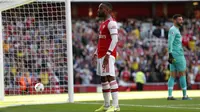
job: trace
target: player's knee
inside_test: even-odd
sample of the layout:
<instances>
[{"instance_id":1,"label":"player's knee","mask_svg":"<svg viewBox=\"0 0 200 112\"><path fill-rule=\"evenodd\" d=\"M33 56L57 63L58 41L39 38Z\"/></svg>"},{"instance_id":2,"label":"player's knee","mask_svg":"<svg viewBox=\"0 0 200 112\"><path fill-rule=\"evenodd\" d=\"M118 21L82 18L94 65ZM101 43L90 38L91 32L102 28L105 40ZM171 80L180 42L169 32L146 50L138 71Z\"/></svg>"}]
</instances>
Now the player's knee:
<instances>
[{"instance_id":1,"label":"player's knee","mask_svg":"<svg viewBox=\"0 0 200 112\"><path fill-rule=\"evenodd\" d=\"M118 85L116 81L117 80L114 80L110 82L110 86L111 92L115 92L118 91Z\"/></svg>"},{"instance_id":2,"label":"player's knee","mask_svg":"<svg viewBox=\"0 0 200 112\"><path fill-rule=\"evenodd\" d=\"M109 92L110 86L109 82L103 82L102 84L102 88L103 92Z\"/></svg>"},{"instance_id":3,"label":"player's knee","mask_svg":"<svg viewBox=\"0 0 200 112\"><path fill-rule=\"evenodd\" d=\"M176 72L171 72L170 75L171 77L175 78L176 76Z\"/></svg>"},{"instance_id":4,"label":"player's knee","mask_svg":"<svg viewBox=\"0 0 200 112\"><path fill-rule=\"evenodd\" d=\"M181 78L181 76L185 76L185 72L178 72L178 74Z\"/></svg>"},{"instance_id":5,"label":"player's knee","mask_svg":"<svg viewBox=\"0 0 200 112\"><path fill-rule=\"evenodd\" d=\"M170 75L171 77L176 78L176 76L174 75Z\"/></svg>"}]
</instances>

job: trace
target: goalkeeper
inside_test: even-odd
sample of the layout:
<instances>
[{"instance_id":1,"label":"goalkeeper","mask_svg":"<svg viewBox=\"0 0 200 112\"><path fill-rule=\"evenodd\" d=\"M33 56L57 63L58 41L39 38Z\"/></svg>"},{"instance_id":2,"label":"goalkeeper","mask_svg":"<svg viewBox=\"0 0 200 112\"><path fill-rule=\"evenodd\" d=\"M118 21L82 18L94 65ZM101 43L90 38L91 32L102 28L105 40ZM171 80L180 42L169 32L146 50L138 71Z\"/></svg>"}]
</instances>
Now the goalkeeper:
<instances>
[{"instance_id":1,"label":"goalkeeper","mask_svg":"<svg viewBox=\"0 0 200 112\"><path fill-rule=\"evenodd\" d=\"M174 81L176 76L179 76L180 86L181 86L183 95L182 100L190 100L192 99L188 97L186 92L187 90L187 86L185 73L186 69L186 60L184 56L184 53L182 45L182 37L179 28L182 27L183 23L183 19L181 15L179 14L177 14L173 16L173 21L174 25L170 28L168 35L168 43L169 57L168 61L170 64L170 78L168 80L168 96L167 100L176 100L172 95L172 93L174 85Z\"/></svg>"}]
</instances>

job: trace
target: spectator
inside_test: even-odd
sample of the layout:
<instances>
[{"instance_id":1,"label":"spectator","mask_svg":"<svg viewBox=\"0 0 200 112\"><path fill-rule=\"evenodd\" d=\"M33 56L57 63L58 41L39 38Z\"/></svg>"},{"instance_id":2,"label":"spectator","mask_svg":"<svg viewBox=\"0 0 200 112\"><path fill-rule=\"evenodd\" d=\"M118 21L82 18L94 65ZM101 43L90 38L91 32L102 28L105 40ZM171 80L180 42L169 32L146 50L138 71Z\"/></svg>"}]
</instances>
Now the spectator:
<instances>
[{"instance_id":1,"label":"spectator","mask_svg":"<svg viewBox=\"0 0 200 112\"><path fill-rule=\"evenodd\" d=\"M144 73L142 71L138 70L136 73L135 78L135 80L137 88L138 91L142 91L143 90L143 86L146 82L146 78Z\"/></svg>"},{"instance_id":2,"label":"spectator","mask_svg":"<svg viewBox=\"0 0 200 112\"><path fill-rule=\"evenodd\" d=\"M89 72L89 67L87 63L82 71L81 69L80 79L81 78L82 79L82 83L81 84L85 85L89 85L91 80L92 80L92 76L90 70Z\"/></svg>"},{"instance_id":3,"label":"spectator","mask_svg":"<svg viewBox=\"0 0 200 112\"><path fill-rule=\"evenodd\" d=\"M23 74L22 75L20 78L20 89L22 94L25 94L29 92L29 88L31 84L31 80L29 76L29 73L27 72Z\"/></svg>"},{"instance_id":4,"label":"spectator","mask_svg":"<svg viewBox=\"0 0 200 112\"><path fill-rule=\"evenodd\" d=\"M188 89L191 89L193 84L195 83L195 75L193 70L191 68L190 70L187 77L188 87Z\"/></svg>"},{"instance_id":5,"label":"spectator","mask_svg":"<svg viewBox=\"0 0 200 112\"><path fill-rule=\"evenodd\" d=\"M139 64L135 58L132 64L132 69L133 71L137 71L139 68Z\"/></svg>"},{"instance_id":6,"label":"spectator","mask_svg":"<svg viewBox=\"0 0 200 112\"><path fill-rule=\"evenodd\" d=\"M49 84L49 75L45 69L41 69L43 70L41 71L39 76L41 80L41 83L45 85Z\"/></svg>"},{"instance_id":7,"label":"spectator","mask_svg":"<svg viewBox=\"0 0 200 112\"><path fill-rule=\"evenodd\" d=\"M120 86L130 86L131 81L130 80L131 76L130 71L127 66L126 66L122 72L121 73L119 83Z\"/></svg>"},{"instance_id":8,"label":"spectator","mask_svg":"<svg viewBox=\"0 0 200 112\"><path fill-rule=\"evenodd\" d=\"M197 73L195 78L195 82L200 82L200 71L197 72L199 73Z\"/></svg>"}]
</instances>

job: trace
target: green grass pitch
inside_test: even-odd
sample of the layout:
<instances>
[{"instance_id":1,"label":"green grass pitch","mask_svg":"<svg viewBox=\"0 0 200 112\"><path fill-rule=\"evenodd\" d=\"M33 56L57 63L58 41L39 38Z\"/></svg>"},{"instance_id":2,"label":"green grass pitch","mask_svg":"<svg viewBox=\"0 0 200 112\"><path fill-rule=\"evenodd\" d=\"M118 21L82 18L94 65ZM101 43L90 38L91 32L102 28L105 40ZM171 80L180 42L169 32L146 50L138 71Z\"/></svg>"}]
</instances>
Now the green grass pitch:
<instances>
[{"instance_id":1,"label":"green grass pitch","mask_svg":"<svg viewBox=\"0 0 200 112\"><path fill-rule=\"evenodd\" d=\"M133 92L127 93L127 92L119 94L121 112L200 112L200 91L191 91L187 92L193 97L193 100L187 101L182 101L181 98L181 91L175 91L174 94L179 100L173 101L167 101L165 97L166 97L166 91L159 92L155 91L156 92ZM94 112L94 110L101 106L103 102L102 100L101 93L93 93L91 94L75 94L75 103L70 103L48 104L39 104L44 102L43 101L37 102L38 100L34 99L39 97L43 98L45 97L40 95L34 96L22 96L19 98L17 97L15 98L11 96L10 97L6 97L4 102L0 102L0 112ZM47 94L47 98L45 98L49 103L55 103ZM59 94L58 96L54 95L54 97L58 97L55 99L59 99ZM60 96L61 99L66 95L62 96ZM10 107L3 107L5 106L12 106ZM92 98L96 96L96 99ZM62 101L62 100L58 101L57 103ZM18 104L21 104L17 106L14 106ZM141 95L142 97L137 97Z\"/></svg>"},{"instance_id":2,"label":"green grass pitch","mask_svg":"<svg viewBox=\"0 0 200 112\"><path fill-rule=\"evenodd\" d=\"M121 112L200 112L200 98L193 98L193 100L189 101L184 101L180 100L176 101L168 101L165 99L146 99L128 100L122 100L120 101L121 105L120 104ZM73 104L68 103L58 104L38 105L26 105L14 107L2 108L1 107L0 112L94 112L94 110L100 106L103 102L101 101L99 102L77 102Z\"/></svg>"}]
</instances>

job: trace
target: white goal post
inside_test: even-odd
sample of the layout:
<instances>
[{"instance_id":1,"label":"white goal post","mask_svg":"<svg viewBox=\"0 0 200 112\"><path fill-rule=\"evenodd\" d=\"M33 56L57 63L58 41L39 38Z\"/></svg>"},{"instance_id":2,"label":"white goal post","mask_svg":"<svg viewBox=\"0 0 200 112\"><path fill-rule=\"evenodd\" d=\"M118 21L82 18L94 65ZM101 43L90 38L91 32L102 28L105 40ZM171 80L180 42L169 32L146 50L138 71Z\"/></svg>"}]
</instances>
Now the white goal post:
<instances>
[{"instance_id":1,"label":"white goal post","mask_svg":"<svg viewBox=\"0 0 200 112\"><path fill-rule=\"evenodd\" d=\"M0 88L0 100L4 100L5 93L4 91L5 87L4 82L4 64L3 57L4 59L3 44L3 28L2 12L8 10L28 4L34 2L63 2L65 5L65 25L66 33L65 37L67 41L67 71L66 69L68 76L68 100L65 100L71 103L75 102L74 101L74 94L73 69L73 61L72 44L72 37L71 12L71 1L69 0L1 0L0 3L0 44L1 42L0 51ZM51 24L55 24L51 22L52 23L47 23L48 25ZM8 19L9 19L9 17L5 18ZM61 55L63 54L59 54L57 55ZM36 8L35 10L37 10ZM40 13L39 11L38 13ZM61 46L63 46L62 44Z\"/></svg>"},{"instance_id":2,"label":"white goal post","mask_svg":"<svg viewBox=\"0 0 200 112\"><path fill-rule=\"evenodd\" d=\"M1 42L0 49L0 100L4 100L4 71L3 56L3 45L2 42L3 44L2 38L3 40L2 35L2 19L1 10L0 12L0 44Z\"/></svg>"}]
</instances>

